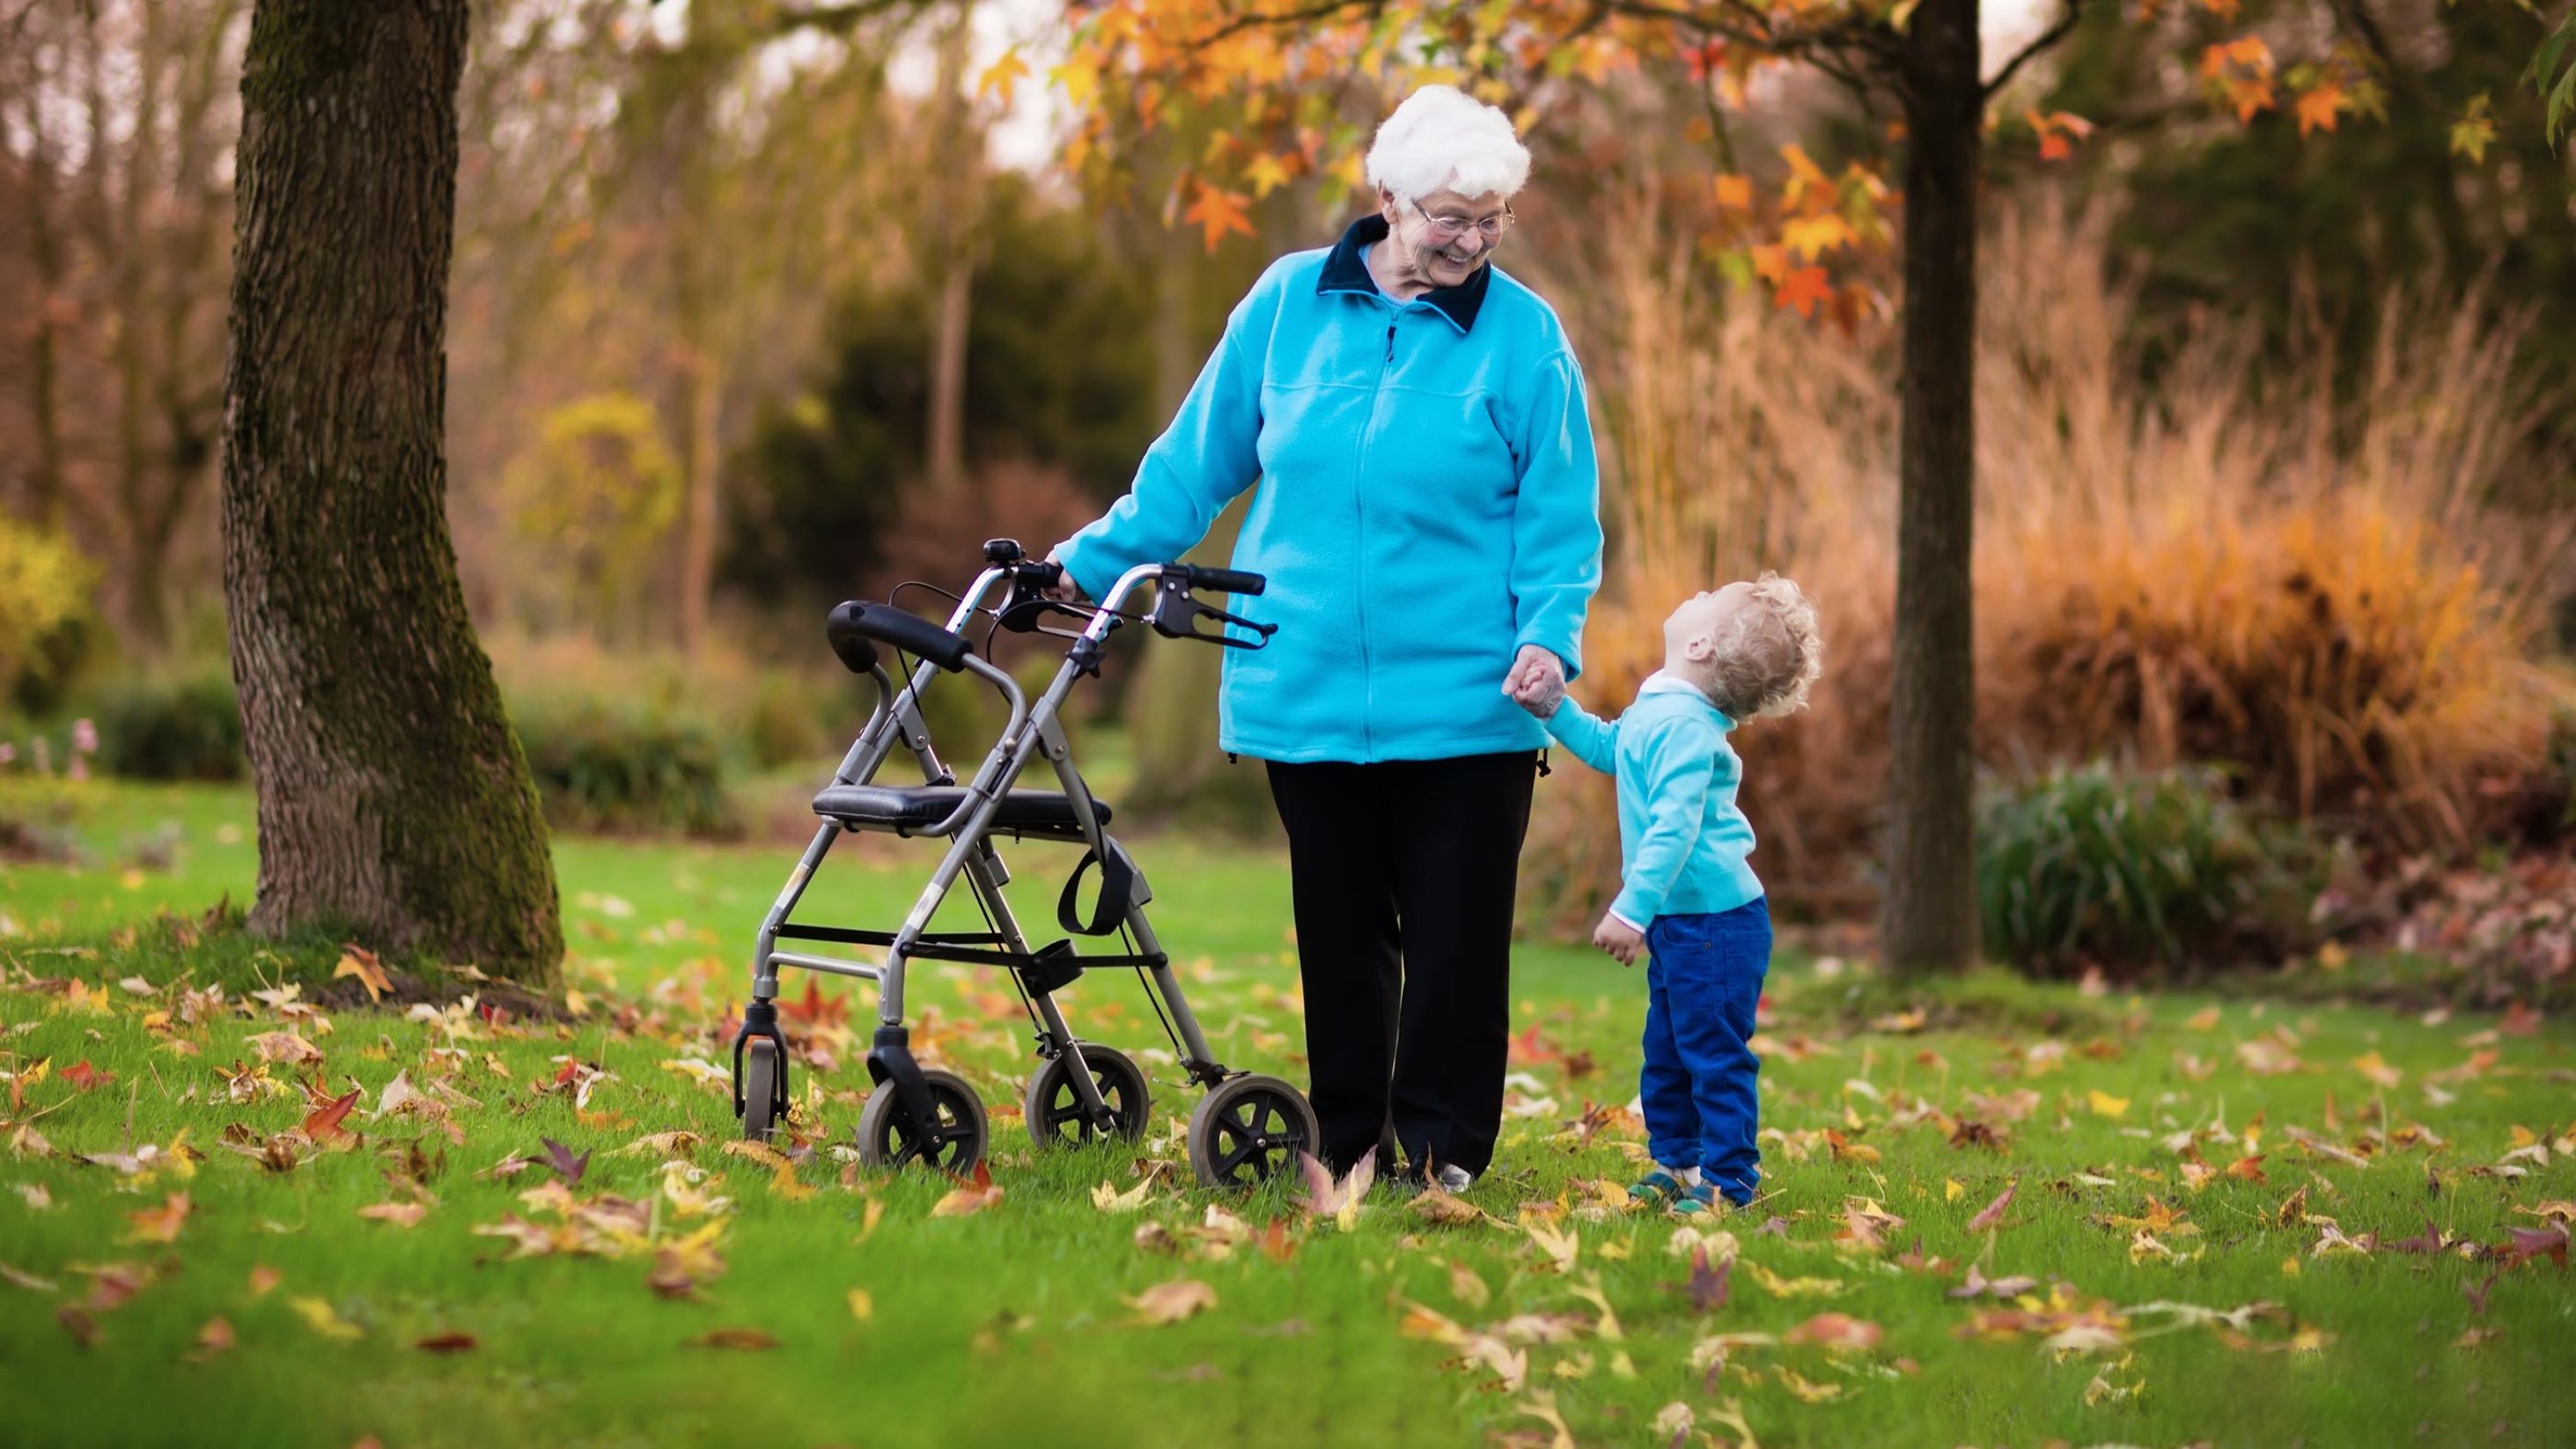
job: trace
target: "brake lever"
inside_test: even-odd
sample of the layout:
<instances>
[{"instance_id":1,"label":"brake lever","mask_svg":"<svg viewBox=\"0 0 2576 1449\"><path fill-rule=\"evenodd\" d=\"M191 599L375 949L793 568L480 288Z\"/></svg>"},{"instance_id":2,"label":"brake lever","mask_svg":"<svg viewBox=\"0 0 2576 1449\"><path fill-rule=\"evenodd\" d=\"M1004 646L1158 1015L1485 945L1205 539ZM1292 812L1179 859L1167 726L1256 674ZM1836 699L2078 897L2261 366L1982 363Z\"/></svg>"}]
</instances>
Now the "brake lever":
<instances>
[{"instance_id":1,"label":"brake lever","mask_svg":"<svg viewBox=\"0 0 2576 1449\"><path fill-rule=\"evenodd\" d=\"M1183 586L1168 583L1159 589L1156 606L1150 622L1156 632L1168 638L1197 640L1231 648L1254 649L1264 648L1279 626L1253 621L1195 599ZM1248 640L1222 632L1205 633L1191 626L1202 617L1240 628L1259 636Z\"/></svg>"},{"instance_id":2,"label":"brake lever","mask_svg":"<svg viewBox=\"0 0 2576 1449\"><path fill-rule=\"evenodd\" d=\"M1033 633L1068 639L1080 638L1080 631L1047 627L1040 621L1049 614L1058 614L1088 624L1092 611L1067 605L1046 595L1037 584L1038 566L1022 564L1015 567L1011 595L996 618L1000 627L1014 633Z\"/></svg>"}]
</instances>

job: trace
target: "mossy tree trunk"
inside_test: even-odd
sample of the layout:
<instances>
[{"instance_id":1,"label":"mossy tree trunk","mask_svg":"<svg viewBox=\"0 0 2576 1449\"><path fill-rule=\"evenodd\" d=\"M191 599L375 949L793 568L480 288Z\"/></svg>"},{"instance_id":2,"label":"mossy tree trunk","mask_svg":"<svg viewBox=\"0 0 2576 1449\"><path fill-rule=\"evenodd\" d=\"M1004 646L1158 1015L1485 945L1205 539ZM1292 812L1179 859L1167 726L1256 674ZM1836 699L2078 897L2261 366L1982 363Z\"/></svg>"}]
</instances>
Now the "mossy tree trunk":
<instances>
[{"instance_id":1,"label":"mossy tree trunk","mask_svg":"<svg viewBox=\"0 0 2576 1449\"><path fill-rule=\"evenodd\" d=\"M1904 190L1904 287L1897 608L1892 685L1892 786L1884 951L1897 971L1919 973L1963 969L1975 954L1977 922L1973 872L1973 392L1976 297L1975 249L1983 95L1979 71L1979 0L1923 0L1908 28L1905 83L1908 143Z\"/></svg>"},{"instance_id":2,"label":"mossy tree trunk","mask_svg":"<svg viewBox=\"0 0 2576 1449\"><path fill-rule=\"evenodd\" d=\"M272 934L311 924L353 930L378 947L421 951L535 984L552 981L562 950L556 891L535 789L465 607L444 512L445 313L458 159L456 95L469 31L466 0L258 0L245 59L223 456L222 513L230 642L258 801L260 864L252 927Z\"/></svg>"}]
</instances>

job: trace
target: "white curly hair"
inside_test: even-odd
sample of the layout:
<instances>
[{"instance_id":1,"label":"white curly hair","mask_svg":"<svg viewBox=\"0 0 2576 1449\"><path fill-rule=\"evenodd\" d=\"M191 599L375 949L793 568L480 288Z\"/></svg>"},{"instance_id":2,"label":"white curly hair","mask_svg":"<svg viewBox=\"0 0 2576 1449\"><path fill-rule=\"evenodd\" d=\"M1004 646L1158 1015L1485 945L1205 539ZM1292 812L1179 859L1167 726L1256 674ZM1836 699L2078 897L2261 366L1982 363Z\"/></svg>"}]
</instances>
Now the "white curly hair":
<instances>
[{"instance_id":1,"label":"white curly hair","mask_svg":"<svg viewBox=\"0 0 2576 1449\"><path fill-rule=\"evenodd\" d=\"M1823 647L1816 608L1795 582L1766 569L1750 586L1752 598L1721 621L1712 656L1700 681L1715 704L1733 720L1785 716L1805 707L1810 689L1823 671Z\"/></svg>"},{"instance_id":2,"label":"white curly hair","mask_svg":"<svg viewBox=\"0 0 2576 1449\"><path fill-rule=\"evenodd\" d=\"M1368 182L1410 202L1446 189L1470 198L1496 193L1508 198L1525 186L1532 166L1529 151L1517 140L1511 121L1501 109L1478 101L1452 86L1435 84L1418 88L1381 124L1365 160Z\"/></svg>"}]
</instances>

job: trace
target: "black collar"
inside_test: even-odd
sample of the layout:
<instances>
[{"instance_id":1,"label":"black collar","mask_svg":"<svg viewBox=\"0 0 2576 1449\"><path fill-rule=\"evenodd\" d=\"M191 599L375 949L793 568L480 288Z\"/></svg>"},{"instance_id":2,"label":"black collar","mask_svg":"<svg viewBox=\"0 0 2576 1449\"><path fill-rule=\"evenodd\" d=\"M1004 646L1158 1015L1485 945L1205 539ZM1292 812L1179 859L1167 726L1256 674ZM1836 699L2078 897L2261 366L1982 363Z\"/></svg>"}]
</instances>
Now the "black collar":
<instances>
[{"instance_id":1,"label":"black collar","mask_svg":"<svg viewBox=\"0 0 2576 1449\"><path fill-rule=\"evenodd\" d=\"M1317 289L1319 294L1338 292L1380 293L1361 253L1363 247L1386 239L1391 229L1382 214L1369 214L1353 222L1333 248L1322 269ZM1420 298L1441 312L1463 333L1472 329L1490 284L1491 261L1477 267L1465 282L1454 287L1433 287Z\"/></svg>"}]
</instances>

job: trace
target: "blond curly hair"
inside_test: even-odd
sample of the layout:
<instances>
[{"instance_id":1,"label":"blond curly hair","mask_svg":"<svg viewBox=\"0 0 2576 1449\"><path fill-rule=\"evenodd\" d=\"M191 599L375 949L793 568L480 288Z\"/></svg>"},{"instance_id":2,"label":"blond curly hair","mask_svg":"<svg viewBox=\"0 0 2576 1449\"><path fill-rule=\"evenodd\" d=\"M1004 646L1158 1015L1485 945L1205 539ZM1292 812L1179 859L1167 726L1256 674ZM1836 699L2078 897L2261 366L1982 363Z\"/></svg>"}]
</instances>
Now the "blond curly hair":
<instances>
[{"instance_id":1,"label":"blond curly hair","mask_svg":"<svg viewBox=\"0 0 2576 1449\"><path fill-rule=\"evenodd\" d=\"M1786 716L1804 707L1823 668L1823 647L1816 608L1795 582L1766 569L1750 585L1752 596L1747 605L1728 614L1719 626L1713 653L1699 682L1722 711L1735 720Z\"/></svg>"}]
</instances>

